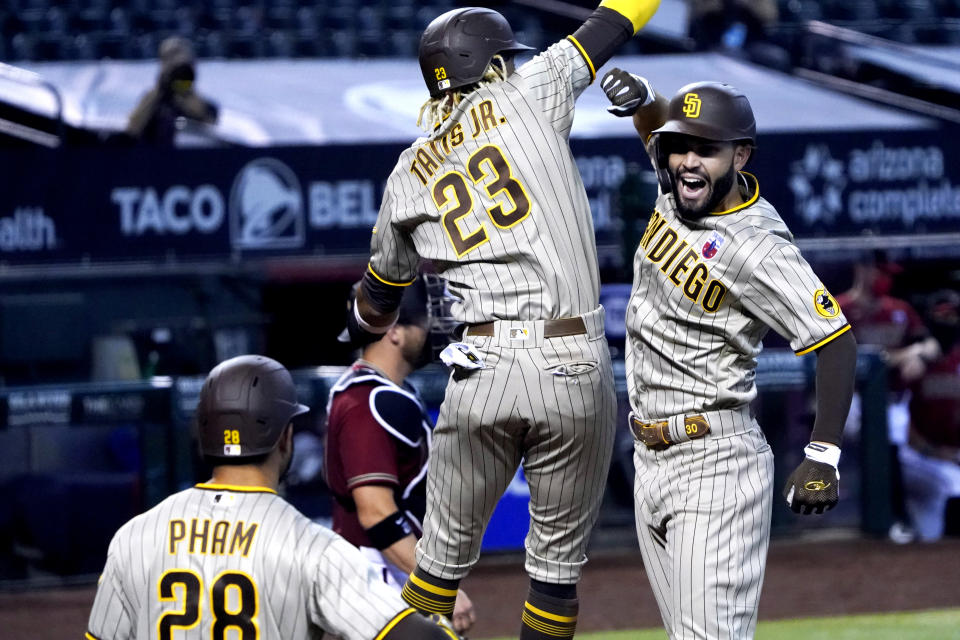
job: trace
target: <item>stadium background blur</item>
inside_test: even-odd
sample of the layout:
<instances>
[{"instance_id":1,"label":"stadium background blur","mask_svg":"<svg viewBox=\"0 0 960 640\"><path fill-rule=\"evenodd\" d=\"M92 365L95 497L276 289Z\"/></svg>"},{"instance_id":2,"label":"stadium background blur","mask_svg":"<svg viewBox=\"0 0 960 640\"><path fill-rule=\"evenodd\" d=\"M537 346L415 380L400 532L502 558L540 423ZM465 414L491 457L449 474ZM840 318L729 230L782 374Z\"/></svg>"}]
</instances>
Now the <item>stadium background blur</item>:
<instances>
[{"instance_id":1,"label":"stadium background blur","mask_svg":"<svg viewBox=\"0 0 960 640\"><path fill-rule=\"evenodd\" d=\"M299 508L321 521L330 514L322 476L322 418L328 388L353 355L337 342L348 288L361 275L382 187L398 151L417 135L416 112L426 95L415 58L419 32L434 16L458 5L451 1L261 0L7 0L0 8L0 467L0 590L19 591L94 582L112 532L129 517L204 476L191 448L190 418L202 378L219 360L254 351L276 358L295 371L302 399L316 410L298 434L298 455L286 494ZM960 273L960 0L787 0L759 2L665 0L653 22L610 63L647 76L667 96L692 80L724 80L746 91L757 114L760 150L748 169L758 175L762 194L778 208L826 286L836 295L854 286L855 264L880 265L889 295L911 305L948 353L955 339ZM621 418L627 413L622 361L623 311L629 289L630 259L656 194L656 181L631 127L605 113L602 91L592 86L580 101L571 142L594 210L611 347L617 360ZM840 507L825 518L798 520L777 502L774 515L775 539L830 535L913 539L888 430L888 402L899 401L887 343L861 339L858 410L847 431ZM778 474L794 467L810 428L813 356L797 358L772 334L760 361L758 411L776 452ZM217 106L215 123L178 118L168 145L126 132L128 116L158 80L158 46L170 36L181 36L196 50L196 92ZM633 550L631 435L621 429L594 548ZM522 42L541 48L566 35L595 4L520 0L485 4L506 14ZM944 440L925 453L947 459L960 451L960 368L939 367L939 405L924 420L941 422ZM508 492L484 542L487 549L508 554L520 548L526 527L524 484L520 476ZM442 397L446 372L437 364L414 376L434 410ZM945 534L959 535L957 502L947 500Z\"/></svg>"}]
</instances>

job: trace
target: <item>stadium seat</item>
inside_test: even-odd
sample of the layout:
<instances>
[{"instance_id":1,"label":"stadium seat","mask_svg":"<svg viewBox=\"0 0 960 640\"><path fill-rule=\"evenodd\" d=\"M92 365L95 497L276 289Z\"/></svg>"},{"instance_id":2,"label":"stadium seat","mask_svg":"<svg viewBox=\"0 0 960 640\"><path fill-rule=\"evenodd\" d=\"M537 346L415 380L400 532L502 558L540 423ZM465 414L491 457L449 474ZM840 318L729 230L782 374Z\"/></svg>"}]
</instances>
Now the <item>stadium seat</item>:
<instances>
[{"instance_id":1,"label":"stadium seat","mask_svg":"<svg viewBox=\"0 0 960 640\"><path fill-rule=\"evenodd\" d=\"M300 7L296 13L296 27L300 38L313 37L318 35L320 28L320 21L316 10L312 7Z\"/></svg>"},{"instance_id":2,"label":"stadium seat","mask_svg":"<svg viewBox=\"0 0 960 640\"><path fill-rule=\"evenodd\" d=\"M404 29L390 30L389 40L390 44L389 55L397 57L406 57L404 58L416 57L419 43L419 31Z\"/></svg>"},{"instance_id":3,"label":"stadium seat","mask_svg":"<svg viewBox=\"0 0 960 640\"><path fill-rule=\"evenodd\" d=\"M265 54L268 57L283 58L288 58L293 56L294 49L293 42L289 34L285 31L273 30L270 34L267 40Z\"/></svg>"}]
</instances>

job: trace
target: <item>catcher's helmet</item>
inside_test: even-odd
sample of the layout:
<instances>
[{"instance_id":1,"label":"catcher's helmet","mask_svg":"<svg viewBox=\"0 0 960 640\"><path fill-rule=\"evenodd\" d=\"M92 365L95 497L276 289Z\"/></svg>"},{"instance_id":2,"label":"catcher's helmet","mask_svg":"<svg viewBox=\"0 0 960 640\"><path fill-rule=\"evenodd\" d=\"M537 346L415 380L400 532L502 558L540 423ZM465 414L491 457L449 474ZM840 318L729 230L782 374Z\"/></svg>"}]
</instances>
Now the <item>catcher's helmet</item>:
<instances>
[{"instance_id":1,"label":"catcher's helmet","mask_svg":"<svg viewBox=\"0 0 960 640\"><path fill-rule=\"evenodd\" d=\"M732 142L748 142L751 146L755 145L756 131L756 121L749 101L741 91L727 84L716 82L697 82L682 87L670 101L668 108L668 120L660 127L651 133L656 136L653 143L660 184L666 191L672 182L667 169L667 157L660 142L661 136L665 134L688 135L715 141Z\"/></svg>"},{"instance_id":2,"label":"catcher's helmet","mask_svg":"<svg viewBox=\"0 0 960 640\"><path fill-rule=\"evenodd\" d=\"M222 458L252 457L268 453L276 446L283 431L294 417L308 412L310 408L297 402L296 391L291 375L283 365L265 356L245 355L226 360L212 370L203 384L196 413L196 420L201 453L207 456Z\"/></svg>"},{"instance_id":3,"label":"catcher's helmet","mask_svg":"<svg viewBox=\"0 0 960 640\"><path fill-rule=\"evenodd\" d=\"M507 20L498 12L490 9L477 7L466 7L452 10L440 15L429 24L421 36L418 55L422 73L431 96L435 98L442 96L445 90L458 88L475 83L481 79L488 64L495 55L503 53L516 53L533 49L516 41L514 34Z\"/></svg>"}]
</instances>

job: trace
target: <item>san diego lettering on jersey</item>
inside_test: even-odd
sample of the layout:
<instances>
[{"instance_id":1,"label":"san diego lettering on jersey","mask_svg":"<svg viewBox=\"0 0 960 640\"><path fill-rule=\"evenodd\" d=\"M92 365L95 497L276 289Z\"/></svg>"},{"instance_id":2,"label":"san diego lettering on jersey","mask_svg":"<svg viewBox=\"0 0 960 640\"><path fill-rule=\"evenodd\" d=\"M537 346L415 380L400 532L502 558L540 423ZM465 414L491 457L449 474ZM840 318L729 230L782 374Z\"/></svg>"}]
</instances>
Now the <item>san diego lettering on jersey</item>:
<instances>
[{"instance_id":1,"label":"san diego lettering on jersey","mask_svg":"<svg viewBox=\"0 0 960 640\"><path fill-rule=\"evenodd\" d=\"M698 247L691 247L689 241L680 237L680 233L669 225L663 215L659 211L655 210L640 241L640 246L645 252L646 259L655 264L660 264L659 271L676 287L680 287L686 297L709 313L715 313L720 306L727 292L727 288L720 280L710 278L710 270L706 263L701 260L701 252ZM709 258L716 254L716 247L723 242L714 245L705 257Z\"/></svg>"},{"instance_id":2,"label":"san diego lettering on jersey","mask_svg":"<svg viewBox=\"0 0 960 640\"><path fill-rule=\"evenodd\" d=\"M233 555L238 553L244 557L248 556L259 526L258 522L247 524L243 521L213 520L206 518L193 518L188 520L182 519L169 520L168 526L167 547L169 555L176 555L184 544L190 554L216 555Z\"/></svg>"},{"instance_id":3,"label":"san diego lettering on jersey","mask_svg":"<svg viewBox=\"0 0 960 640\"><path fill-rule=\"evenodd\" d=\"M492 101L487 99L471 107L467 113L469 122L469 132L465 132L462 124L458 121L440 138L431 140L421 145L414 154L414 159L411 163L409 171L416 176L422 185L426 186L429 179L435 175L451 151L464 143L466 134L472 139L476 139L482 132L487 132L506 122L506 118L495 114Z\"/></svg>"}]
</instances>

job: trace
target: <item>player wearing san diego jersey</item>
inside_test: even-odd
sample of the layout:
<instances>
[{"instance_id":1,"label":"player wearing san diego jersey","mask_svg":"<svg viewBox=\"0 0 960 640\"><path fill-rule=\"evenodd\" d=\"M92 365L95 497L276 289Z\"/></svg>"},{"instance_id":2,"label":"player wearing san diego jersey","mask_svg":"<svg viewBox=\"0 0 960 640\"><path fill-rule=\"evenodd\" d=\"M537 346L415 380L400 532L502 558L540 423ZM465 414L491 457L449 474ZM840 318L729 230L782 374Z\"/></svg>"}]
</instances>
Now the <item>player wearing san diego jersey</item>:
<instances>
[{"instance_id":1,"label":"player wearing san diego jersey","mask_svg":"<svg viewBox=\"0 0 960 640\"><path fill-rule=\"evenodd\" d=\"M241 638L287 640L315 638L328 631L346 640L456 638L454 632L425 619L408 607L353 545L326 528L316 525L276 494L279 483L292 458L292 419L309 409L298 403L291 375L278 363L262 356L242 356L219 364L205 381L196 413L202 452L214 466L212 480L176 494L121 527L112 540L88 624L87 640L151 639L170 640Z\"/></svg>"},{"instance_id":2,"label":"player wearing san diego jersey","mask_svg":"<svg viewBox=\"0 0 960 640\"><path fill-rule=\"evenodd\" d=\"M635 504L638 536L646 570L670 638L740 639L753 637L768 544L772 503L773 455L749 407L756 395L755 372L762 339L770 327L789 340L796 354L817 353L817 415L803 461L788 479L783 495L795 512L810 513L832 508L838 500L838 464L842 429L852 397L856 344L840 308L792 242L792 236L773 206L761 197L757 178L742 170L755 146L755 118L746 96L728 85L706 81L685 86L668 103L641 78L614 68L601 81L617 115L633 115L635 128L647 142L662 189L634 259L634 281L626 317L627 335L626 365L636 466Z\"/></svg>"},{"instance_id":3,"label":"player wearing san diego jersey","mask_svg":"<svg viewBox=\"0 0 960 640\"><path fill-rule=\"evenodd\" d=\"M353 334L384 332L393 321L403 287L415 279L421 259L431 260L459 301L452 307L455 318L465 325L463 341L450 356L455 367L435 429L428 475L424 534L417 546L417 567L404 588L404 598L422 611L451 612L460 582L478 559L485 524L521 462L531 491L531 526L526 542L526 568L532 583L522 613L520 639L572 637L579 607L576 592L590 530L595 522L611 456L616 406L610 357L604 334L594 230L586 194L568 141L577 98L593 80L597 69L654 14L659 0L605 0L576 32L515 68L513 56L529 48L517 43L507 20L491 9L459 8L435 18L421 37L419 59L430 97L420 112L427 134L402 153L388 180L371 245L371 258L350 319Z\"/></svg>"}]
</instances>

